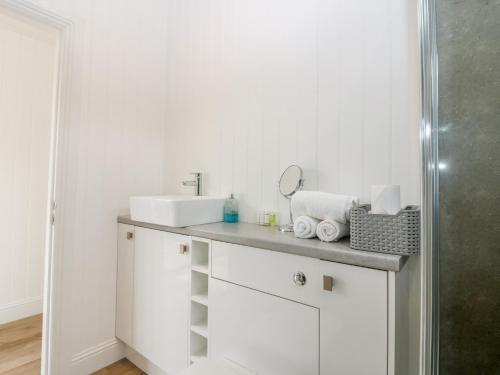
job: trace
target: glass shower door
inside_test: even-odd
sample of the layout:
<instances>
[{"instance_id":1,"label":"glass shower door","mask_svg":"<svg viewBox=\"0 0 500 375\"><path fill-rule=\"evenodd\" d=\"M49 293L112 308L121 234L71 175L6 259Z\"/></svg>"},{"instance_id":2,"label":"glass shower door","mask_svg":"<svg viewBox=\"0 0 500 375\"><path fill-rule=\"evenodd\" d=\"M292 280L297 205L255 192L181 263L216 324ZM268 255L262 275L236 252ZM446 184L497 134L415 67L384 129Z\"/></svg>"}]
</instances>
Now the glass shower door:
<instances>
[{"instance_id":1,"label":"glass shower door","mask_svg":"<svg viewBox=\"0 0 500 375\"><path fill-rule=\"evenodd\" d=\"M440 375L462 375L500 374L500 1L464 1L436 0L436 24L438 67L438 122L439 168L437 263L438 323L438 366Z\"/></svg>"}]
</instances>

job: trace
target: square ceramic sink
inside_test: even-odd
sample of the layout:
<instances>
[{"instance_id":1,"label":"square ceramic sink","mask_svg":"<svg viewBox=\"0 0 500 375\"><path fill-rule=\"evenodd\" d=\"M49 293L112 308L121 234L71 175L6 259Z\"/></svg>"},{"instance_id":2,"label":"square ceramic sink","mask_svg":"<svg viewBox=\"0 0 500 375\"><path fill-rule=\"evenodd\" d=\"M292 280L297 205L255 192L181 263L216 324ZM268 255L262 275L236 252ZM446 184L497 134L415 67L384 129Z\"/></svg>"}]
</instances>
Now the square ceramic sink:
<instances>
[{"instance_id":1,"label":"square ceramic sink","mask_svg":"<svg viewBox=\"0 0 500 375\"><path fill-rule=\"evenodd\" d=\"M206 196L193 196L168 195L164 196L156 196L130 197L130 202L131 220L173 227L182 227L223 221L223 206L226 199Z\"/></svg>"}]
</instances>

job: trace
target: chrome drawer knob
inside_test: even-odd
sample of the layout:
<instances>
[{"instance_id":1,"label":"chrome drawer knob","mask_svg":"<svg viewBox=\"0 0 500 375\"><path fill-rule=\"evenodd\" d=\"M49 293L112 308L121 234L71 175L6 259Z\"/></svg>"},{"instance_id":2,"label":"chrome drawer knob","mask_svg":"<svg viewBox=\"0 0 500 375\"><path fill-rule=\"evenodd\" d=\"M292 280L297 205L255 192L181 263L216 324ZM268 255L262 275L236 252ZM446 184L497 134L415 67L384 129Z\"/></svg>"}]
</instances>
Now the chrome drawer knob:
<instances>
[{"instance_id":1,"label":"chrome drawer knob","mask_svg":"<svg viewBox=\"0 0 500 375\"><path fill-rule=\"evenodd\" d=\"M306 281L306 277L304 273L302 272L296 272L293 277L293 280L296 285L301 286L305 285Z\"/></svg>"}]
</instances>

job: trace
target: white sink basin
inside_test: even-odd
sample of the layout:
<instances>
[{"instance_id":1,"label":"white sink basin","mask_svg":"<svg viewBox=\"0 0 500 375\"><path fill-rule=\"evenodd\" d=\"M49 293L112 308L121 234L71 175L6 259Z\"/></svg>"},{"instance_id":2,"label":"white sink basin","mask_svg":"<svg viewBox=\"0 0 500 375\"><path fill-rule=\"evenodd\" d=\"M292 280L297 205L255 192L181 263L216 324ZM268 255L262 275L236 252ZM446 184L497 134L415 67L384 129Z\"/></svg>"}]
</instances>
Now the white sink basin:
<instances>
[{"instance_id":1,"label":"white sink basin","mask_svg":"<svg viewBox=\"0 0 500 375\"><path fill-rule=\"evenodd\" d=\"M226 199L206 196L193 196L168 195L164 196L156 196L130 197L131 220L173 227L183 227L208 223L219 222L223 220L223 206Z\"/></svg>"}]
</instances>

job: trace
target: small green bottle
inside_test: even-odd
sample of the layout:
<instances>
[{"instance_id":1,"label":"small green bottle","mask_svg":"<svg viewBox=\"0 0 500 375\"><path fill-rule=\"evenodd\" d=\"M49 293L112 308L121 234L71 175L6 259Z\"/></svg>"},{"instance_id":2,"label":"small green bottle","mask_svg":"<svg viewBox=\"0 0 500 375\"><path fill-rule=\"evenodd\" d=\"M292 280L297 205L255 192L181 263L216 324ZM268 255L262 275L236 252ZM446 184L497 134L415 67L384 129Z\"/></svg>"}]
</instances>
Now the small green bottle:
<instances>
[{"instance_id":1,"label":"small green bottle","mask_svg":"<svg viewBox=\"0 0 500 375\"><path fill-rule=\"evenodd\" d=\"M239 220L238 203L237 199L235 199L233 194L231 194L230 198L226 199L226 200L224 204L224 222L233 223L237 223Z\"/></svg>"}]
</instances>

